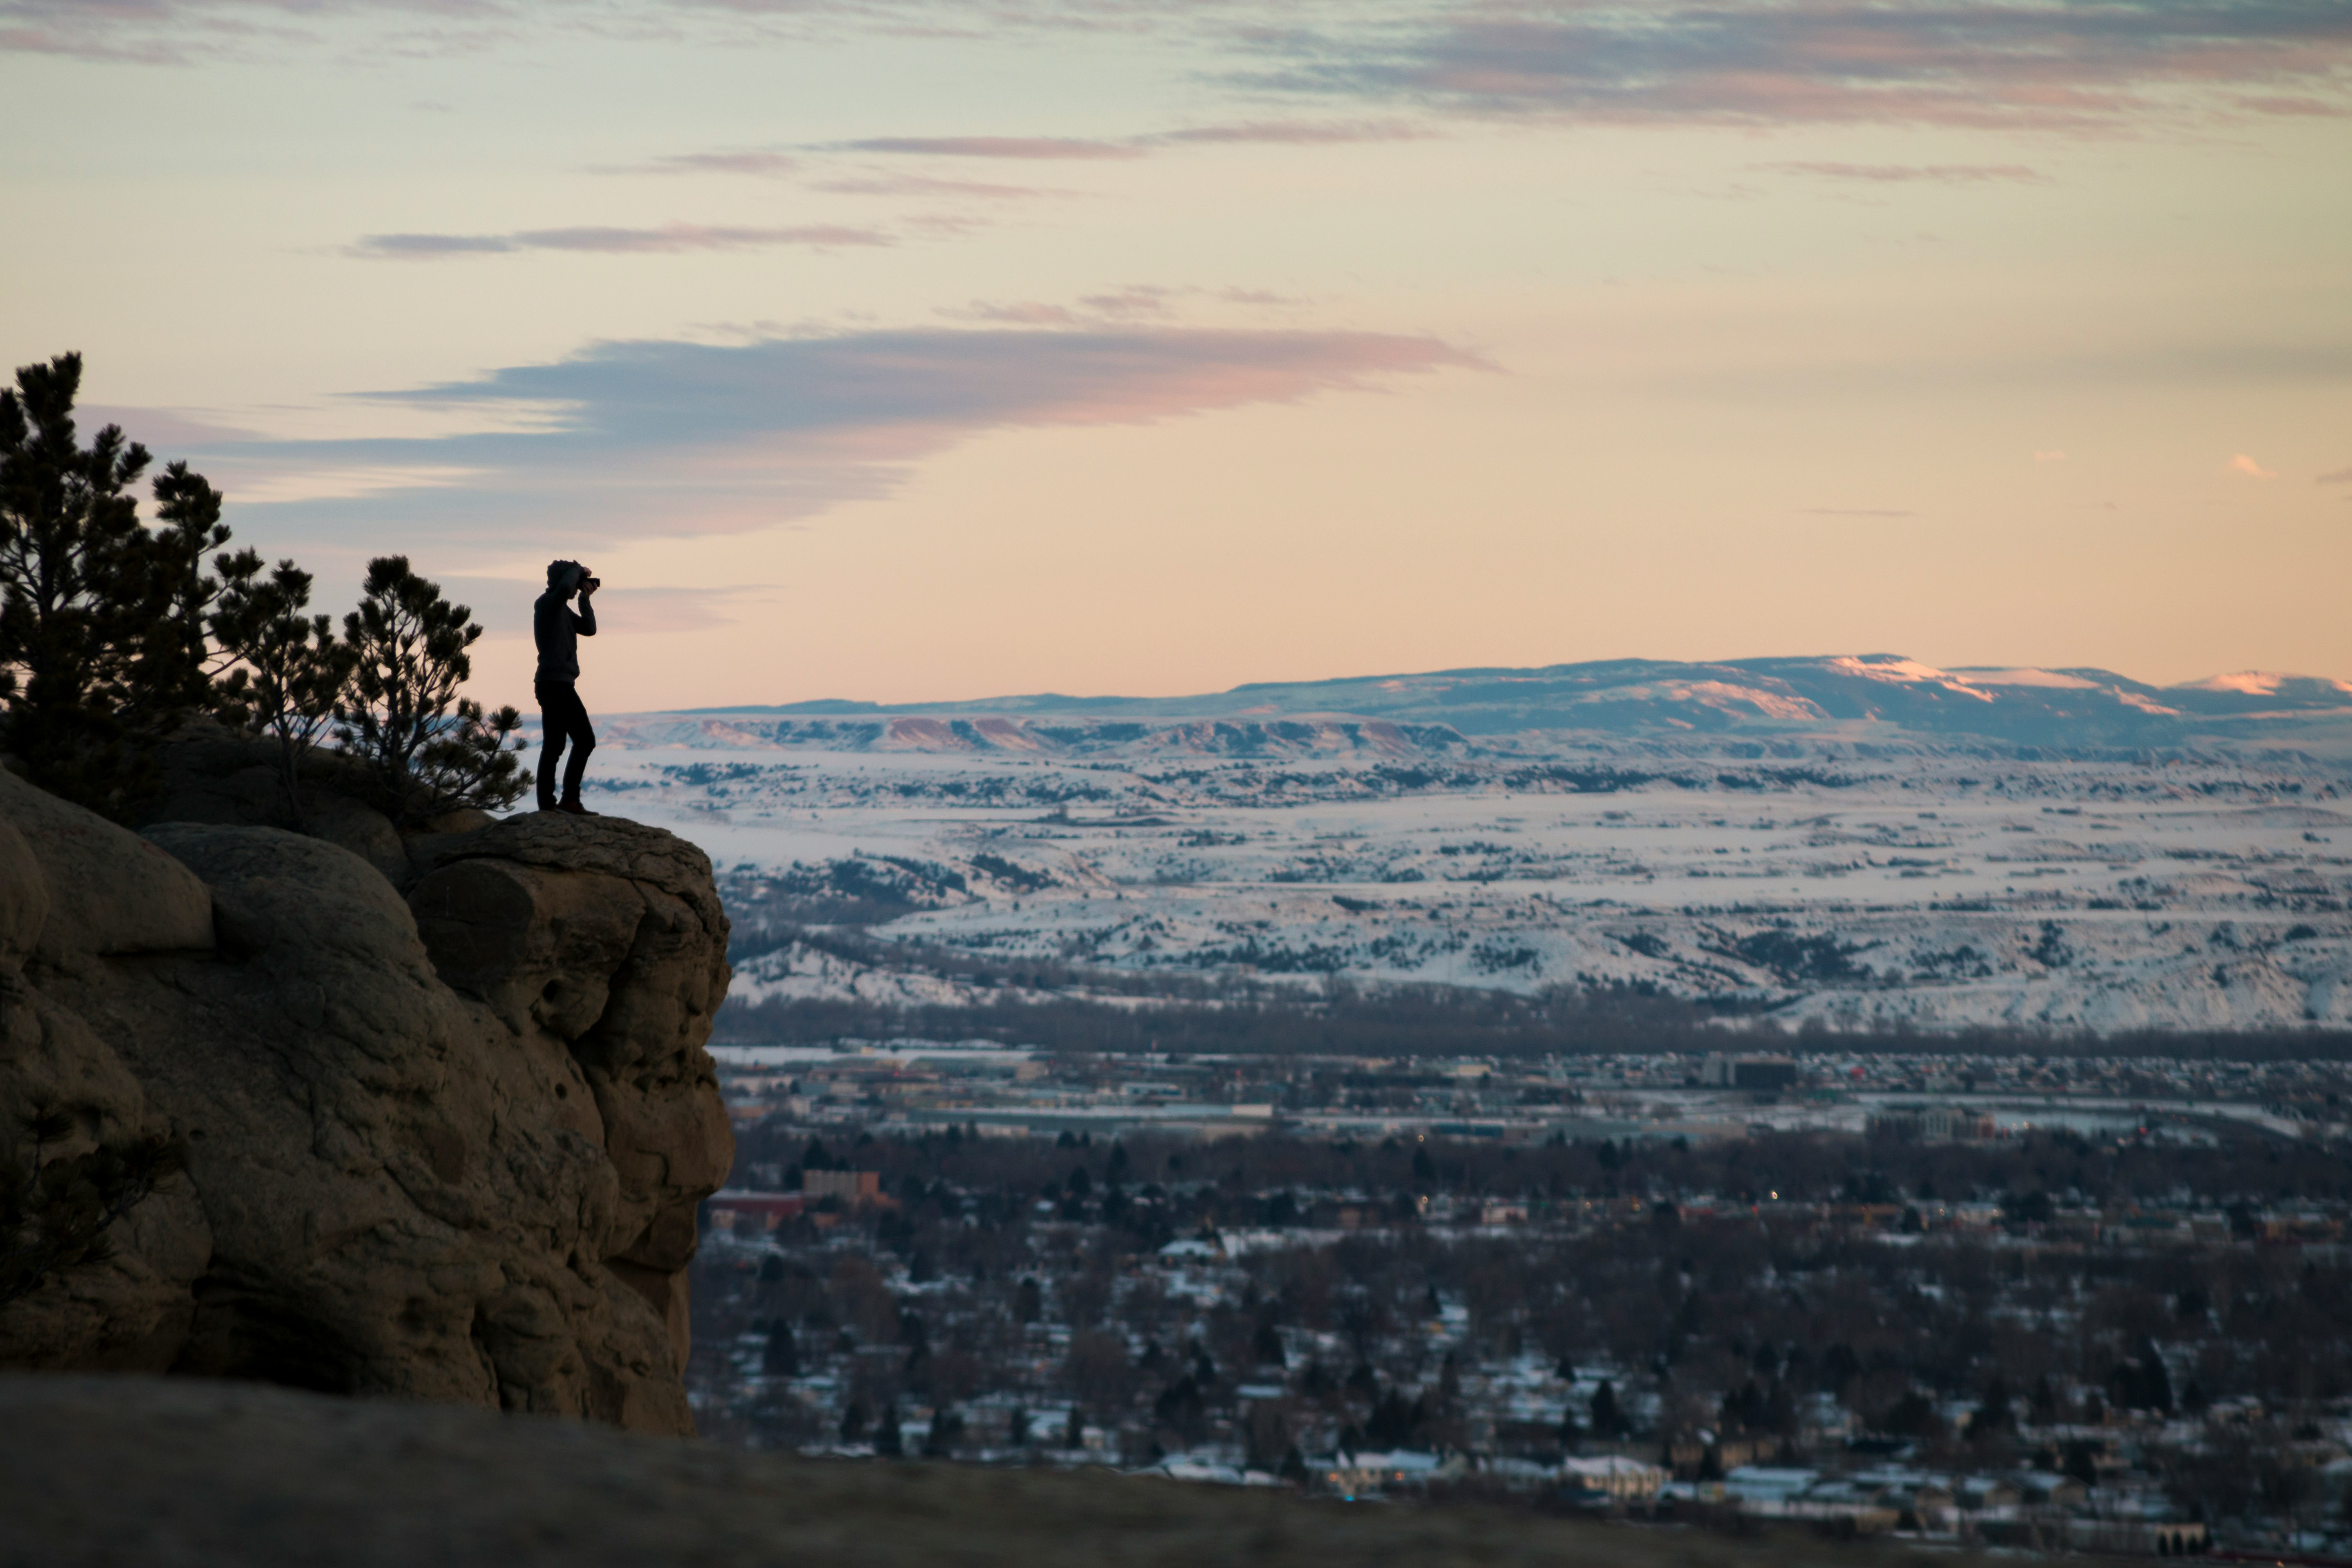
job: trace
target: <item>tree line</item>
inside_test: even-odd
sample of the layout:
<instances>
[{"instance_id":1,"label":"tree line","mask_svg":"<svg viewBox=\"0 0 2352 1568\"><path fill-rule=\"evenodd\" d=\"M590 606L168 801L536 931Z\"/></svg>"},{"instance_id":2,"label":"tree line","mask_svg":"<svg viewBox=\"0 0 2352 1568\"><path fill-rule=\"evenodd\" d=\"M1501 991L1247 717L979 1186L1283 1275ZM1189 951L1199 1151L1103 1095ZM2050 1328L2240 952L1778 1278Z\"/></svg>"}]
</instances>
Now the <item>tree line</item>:
<instances>
[{"instance_id":1,"label":"tree line","mask_svg":"<svg viewBox=\"0 0 2352 1568\"><path fill-rule=\"evenodd\" d=\"M160 793L162 744L205 717L271 748L288 823L304 826L304 784L320 752L332 752L336 786L407 822L463 806L504 807L526 787L516 756L520 713L459 697L481 627L399 554L370 561L358 605L341 619L310 610L314 577L288 558L268 563L256 550L229 551L223 495L181 460L150 478L151 453L110 423L84 443L73 415L83 370L79 354L18 367L14 388L0 389L0 747L34 784L121 821L136 820ZM152 521L140 517L141 480L154 502Z\"/></svg>"}]
</instances>

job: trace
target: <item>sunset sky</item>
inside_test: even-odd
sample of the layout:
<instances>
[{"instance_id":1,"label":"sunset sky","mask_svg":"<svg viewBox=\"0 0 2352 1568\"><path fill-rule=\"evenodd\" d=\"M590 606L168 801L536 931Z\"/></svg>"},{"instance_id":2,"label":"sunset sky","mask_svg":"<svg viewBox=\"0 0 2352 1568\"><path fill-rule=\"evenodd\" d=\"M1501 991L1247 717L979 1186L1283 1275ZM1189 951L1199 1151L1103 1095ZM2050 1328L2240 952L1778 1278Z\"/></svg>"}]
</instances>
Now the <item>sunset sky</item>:
<instances>
[{"instance_id":1,"label":"sunset sky","mask_svg":"<svg viewBox=\"0 0 2352 1568\"><path fill-rule=\"evenodd\" d=\"M301 560L340 612L373 553L405 552L482 619L478 694L528 704L528 609L550 555L582 556L609 583L582 691L599 711L843 696L903 701L1029 691L1169 694L1265 680L1584 659L1898 651L1937 664L2097 665L2160 682L2254 668L2352 676L2352 5L2344 0L2152 0L2148 3L1180 4L814 0L0 0L0 300L7 365L81 350L89 411L220 485L240 542Z\"/></svg>"}]
</instances>

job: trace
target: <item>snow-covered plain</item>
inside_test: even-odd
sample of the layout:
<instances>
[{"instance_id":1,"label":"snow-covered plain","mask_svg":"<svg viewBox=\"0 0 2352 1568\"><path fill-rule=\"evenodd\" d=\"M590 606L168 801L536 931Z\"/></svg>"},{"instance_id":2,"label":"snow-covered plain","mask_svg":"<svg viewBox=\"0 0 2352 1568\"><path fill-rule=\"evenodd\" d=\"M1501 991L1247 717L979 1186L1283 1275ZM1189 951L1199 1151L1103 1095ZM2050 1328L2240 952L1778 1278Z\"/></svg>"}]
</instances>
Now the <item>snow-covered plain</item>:
<instances>
[{"instance_id":1,"label":"snow-covered plain","mask_svg":"<svg viewBox=\"0 0 2352 1568\"><path fill-rule=\"evenodd\" d=\"M2247 748L2069 759L1996 747L1783 737L1772 743L1583 736L1433 749L1392 733L1343 735L1275 756L1220 756L1164 731L1074 753L920 730L885 748L824 750L666 719L611 725L594 765L593 806L668 826L705 847L737 891L864 900L890 916L866 933L1010 960L1043 958L1127 970L1416 982L1514 989L1621 984L1770 1004L1772 1018L1858 1026L2240 1029L2352 1024L2352 763L2303 752ZM954 1001L963 984L791 945L740 966L738 994Z\"/></svg>"}]
</instances>

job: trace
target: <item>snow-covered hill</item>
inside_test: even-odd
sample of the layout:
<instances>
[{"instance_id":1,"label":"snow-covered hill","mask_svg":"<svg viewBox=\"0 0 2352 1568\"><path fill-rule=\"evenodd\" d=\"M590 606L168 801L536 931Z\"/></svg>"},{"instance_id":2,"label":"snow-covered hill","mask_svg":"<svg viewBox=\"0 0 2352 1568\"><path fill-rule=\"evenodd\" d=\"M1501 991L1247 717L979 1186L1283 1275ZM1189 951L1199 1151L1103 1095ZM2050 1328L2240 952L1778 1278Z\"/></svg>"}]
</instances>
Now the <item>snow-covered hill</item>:
<instances>
[{"instance_id":1,"label":"snow-covered hill","mask_svg":"<svg viewBox=\"0 0 2352 1568\"><path fill-rule=\"evenodd\" d=\"M1622 659L1526 669L1475 669L1247 687L1204 697L1154 699L1024 696L968 702L887 706L846 701L630 716L621 732L639 743L723 748L791 746L842 751L1002 752L1041 756L1139 755L1418 757L1489 753L1552 754L1580 737L1745 737L1768 744L1804 736L1834 736L1851 743L1979 742L2082 751L2228 743L2352 749L2352 684L2330 679L2252 672L2159 688L2099 669L1942 668L1884 655L1741 659L1715 664Z\"/></svg>"},{"instance_id":2,"label":"snow-covered hill","mask_svg":"<svg viewBox=\"0 0 2352 1568\"><path fill-rule=\"evenodd\" d=\"M1767 758L1628 744L1549 758L1466 755L1442 762L1341 757L1267 759L714 748L701 745L599 751L597 806L668 825L709 848L740 897L772 916L971 955L1014 971L1025 963L1313 984L1328 975L1513 989L1621 984L1760 1006L1770 1018L1861 1025L2245 1028L2352 1023L2352 768L2302 756L2056 758L1811 742ZM958 981L790 946L742 966L739 993L903 1004L1005 998L999 980Z\"/></svg>"}]
</instances>

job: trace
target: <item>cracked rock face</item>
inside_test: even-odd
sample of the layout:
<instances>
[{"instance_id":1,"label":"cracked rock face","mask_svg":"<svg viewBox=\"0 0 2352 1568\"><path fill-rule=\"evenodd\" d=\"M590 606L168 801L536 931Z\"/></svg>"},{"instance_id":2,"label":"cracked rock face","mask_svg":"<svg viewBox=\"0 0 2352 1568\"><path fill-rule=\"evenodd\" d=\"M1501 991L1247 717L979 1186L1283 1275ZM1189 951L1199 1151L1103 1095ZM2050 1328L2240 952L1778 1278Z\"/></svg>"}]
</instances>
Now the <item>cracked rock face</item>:
<instances>
[{"instance_id":1,"label":"cracked rock face","mask_svg":"<svg viewBox=\"0 0 2352 1568\"><path fill-rule=\"evenodd\" d=\"M73 1110L82 1142L158 1130L185 1140L188 1168L116 1227L114 1258L62 1271L0 1314L0 1365L126 1366L577 1415L656 1433L692 1429L680 1378L688 1346L684 1269L695 1248L697 1205L724 1179L733 1145L704 1042L727 983L726 927L702 854L664 832L611 819L539 816L421 839L408 847L414 889L404 900L383 868L334 844L264 826L175 821L133 835L0 776L0 1112L59 1103Z\"/></svg>"}]
</instances>

